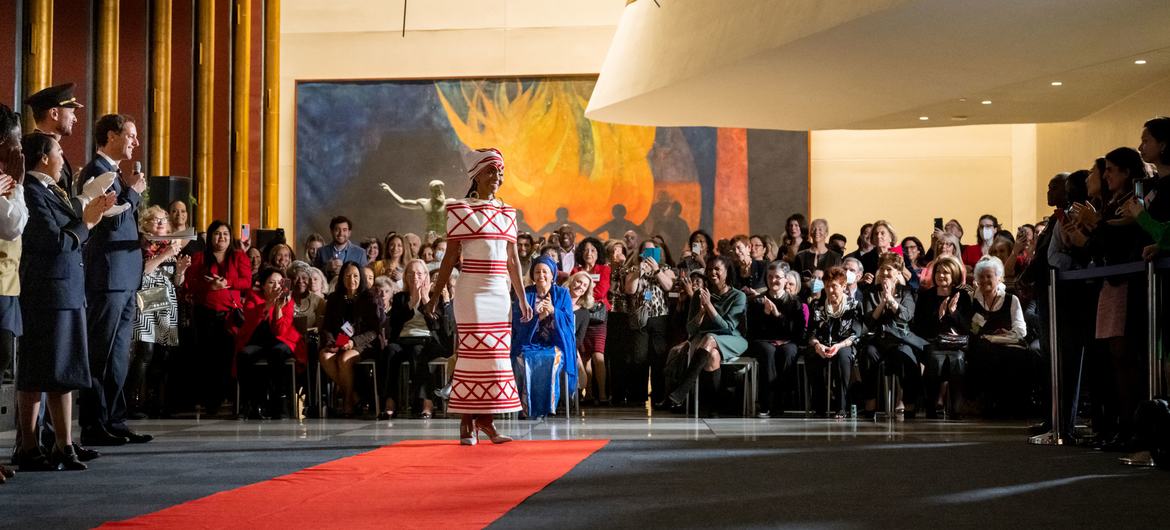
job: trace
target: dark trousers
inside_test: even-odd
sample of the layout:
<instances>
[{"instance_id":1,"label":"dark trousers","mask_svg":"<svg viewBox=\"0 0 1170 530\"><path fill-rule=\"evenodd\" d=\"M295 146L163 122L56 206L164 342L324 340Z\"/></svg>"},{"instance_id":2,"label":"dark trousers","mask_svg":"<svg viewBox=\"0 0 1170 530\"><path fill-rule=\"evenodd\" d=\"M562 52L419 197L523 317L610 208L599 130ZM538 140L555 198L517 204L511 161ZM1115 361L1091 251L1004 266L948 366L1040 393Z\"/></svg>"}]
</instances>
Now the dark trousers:
<instances>
[{"instance_id":1,"label":"dark trousers","mask_svg":"<svg viewBox=\"0 0 1170 530\"><path fill-rule=\"evenodd\" d=\"M972 338L967 357L969 387L975 385L971 395L981 395L990 415L1012 414L1021 415L1026 412L1032 384L1036 381L1037 358L1034 353L1024 348L1002 344L995 344L983 339Z\"/></svg>"},{"instance_id":2,"label":"dark trousers","mask_svg":"<svg viewBox=\"0 0 1170 530\"><path fill-rule=\"evenodd\" d=\"M231 368L234 340L226 326L227 312L218 312L204 307L196 306L193 313L197 340L196 347L193 351L196 378L193 388L200 389L200 401L208 413L215 413L226 395L231 381Z\"/></svg>"},{"instance_id":3,"label":"dark trousers","mask_svg":"<svg viewBox=\"0 0 1170 530\"><path fill-rule=\"evenodd\" d=\"M912 348L903 342L893 339L880 339L865 346L859 364L862 382L862 400L875 399L878 395L881 384L880 377L880 368L884 362L886 372L900 378L904 403L913 406L922 395L922 373Z\"/></svg>"},{"instance_id":4,"label":"dark trousers","mask_svg":"<svg viewBox=\"0 0 1170 530\"><path fill-rule=\"evenodd\" d=\"M939 398L941 385L944 381L949 383L949 402L946 407L950 413L954 413L963 389L963 378L966 371L966 355L962 349L954 346L941 348L931 344L927 348L924 354L926 365L926 390L928 407L933 407Z\"/></svg>"},{"instance_id":5,"label":"dark trousers","mask_svg":"<svg viewBox=\"0 0 1170 530\"><path fill-rule=\"evenodd\" d=\"M125 387L131 410L151 414L161 414L166 406L165 397L168 380L171 369L171 348L159 344L144 342L136 342Z\"/></svg>"},{"instance_id":6,"label":"dark trousers","mask_svg":"<svg viewBox=\"0 0 1170 530\"><path fill-rule=\"evenodd\" d=\"M646 326L639 330L635 338L638 342L638 350L645 353L644 358L649 371L650 387L653 402L657 403L665 399L669 392L666 381L665 368L669 351L668 328L670 318L668 314L647 319ZM631 376L631 378L639 377L643 384L640 388L631 384L630 401L636 404L644 403L646 398L646 389L644 384L646 380L646 375L644 371Z\"/></svg>"},{"instance_id":7,"label":"dark trousers","mask_svg":"<svg viewBox=\"0 0 1170 530\"><path fill-rule=\"evenodd\" d=\"M251 407L260 407L267 402L275 406L281 406L280 390L285 388L282 382L287 380L288 374L287 360L293 357L292 349L282 342L274 340L264 344L249 343L236 354L237 375L241 390L241 399L249 402ZM257 365L262 360L268 365ZM289 393L295 389L287 389Z\"/></svg>"},{"instance_id":8,"label":"dark trousers","mask_svg":"<svg viewBox=\"0 0 1170 530\"><path fill-rule=\"evenodd\" d=\"M432 338L412 337L401 337L387 345L386 355L390 369L385 371L385 385L386 393L382 395L397 398L404 389L400 388L398 372L399 366L405 362L410 364L410 378L407 398L413 411L421 413L423 400L432 399L432 393L436 385L430 372L428 362L448 354L438 341Z\"/></svg>"},{"instance_id":9,"label":"dark trousers","mask_svg":"<svg viewBox=\"0 0 1170 530\"><path fill-rule=\"evenodd\" d=\"M775 397L779 392L782 382L786 380L796 362L798 351L797 344L791 341L777 346L773 341L761 340L753 340L749 345L746 355L755 359L759 365L759 375L761 380L757 397L761 411L780 410L775 402Z\"/></svg>"},{"instance_id":10,"label":"dark trousers","mask_svg":"<svg viewBox=\"0 0 1170 530\"><path fill-rule=\"evenodd\" d=\"M7 330L0 330L0 383L4 382L6 373L11 363L15 358L16 344L16 339L15 334Z\"/></svg>"},{"instance_id":11,"label":"dark trousers","mask_svg":"<svg viewBox=\"0 0 1170 530\"><path fill-rule=\"evenodd\" d=\"M622 312L609 312L605 323L607 340L604 354L609 375L607 388L613 401L619 403L625 400L636 399L638 393L637 372L641 373L643 403L645 398L646 365L644 351L639 350L639 331L631 326L629 314Z\"/></svg>"},{"instance_id":12,"label":"dark trousers","mask_svg":"<svg viewBox=\"0 0 1170 530\"><path fill-rule=\"evenodd\" d=\"M102 429L111 430L124 430L127 410L124 386L129 368L131 338L137 314L135 291L102 291L87 293L88 344L91 379L90 388L81 390L79 395L80 415L80 424L83 431Z\"/></svg>"},{"instance_id":13,"label":"dark trousers","mask_svg":"<svg viewBox=\"0 0 1170 530\"><path fill-rule=\"evenodd\" d=\"M812 396L813 409L817 412L823 412L834 409L839 412L844 412L848 406L848 398L847 393L852 376L852 369L855 352L853 347L842 347L833 358L827 359L810 352L806 357L806 366L808 370L809 386ZM820 398L828 393L818 391L821 382L827 380L826 370L830 370L830 366L836 369L836 377L829 382L835 389L833 403L826 403Z\"/></svg>"}]
</instances>

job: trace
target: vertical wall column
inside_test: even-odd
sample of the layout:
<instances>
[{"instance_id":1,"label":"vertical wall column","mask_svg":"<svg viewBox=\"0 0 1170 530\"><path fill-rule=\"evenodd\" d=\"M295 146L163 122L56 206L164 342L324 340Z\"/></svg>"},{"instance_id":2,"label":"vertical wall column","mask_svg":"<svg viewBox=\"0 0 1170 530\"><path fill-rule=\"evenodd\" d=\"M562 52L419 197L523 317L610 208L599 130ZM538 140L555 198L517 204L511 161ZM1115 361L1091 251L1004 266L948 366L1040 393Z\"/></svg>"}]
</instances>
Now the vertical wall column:
<instances>
[{"instance_id":1,"label":"vertical wall column","mask_svg":"<svg viewBox=\"0 0 1170 530\"><path fill-rule=\"evenodd\" d=\"M249 106L250 92L249 76L251 65L250 41L251 7L251 0L235 0L234 21L232 79L232 137L230 217L233 235L239 239L242 224L248 222L248 186L249 182L248 161Z\"/></svg>"},{"instance_id":2,"label":"vertical wall column","mask_svg":"<svg viewBox=\"0 0 1170 530\"><path fill-rule=\"evenodd\" d=\"M149 143L150 154L149 165L149 175L170 175L170 135L171 71L172 9L171 0L152 0L152 26L151 41L152 47L151 82L153 86L150 110L150 136Z\"/></svg>"},{"instance_id":3,"label":"vertical wall column","mask_svg":"<svg viewBox=\"0 0 1170 530\"><path fill-rule=\"evenodd\" d=\"M25 52L25 96L29 95L51 85L52 58L53 14L53 0L30 0L28 4L29 30L29 45ZM22 120L26 131L31 131L35 125L30 117ZM19 102L13 102L13 109L19 112L22 107Z\"/></svg>"},{"instance_id":4,"label":"vertical wall column","mask_svg":"<svg viewBox=\"0 0 1170 530\"><path fill-rule=\"evenodd\" d=\"M214 176L213 165L214 145L213 141L214 117L213 111L215 80L215 24L216 0L200 0L198 4L197 18L198 22L197 51L197 100L195 125L197 130L195 137L195 171L197 206L194 226L206 227L214 217L212 184Z\"/></svg>"},{"instance_id":5,"label":"vertical wall column","mask_svg":"<svg viewBox=\"0 0 1170 530\"><path fill-rule=\"evenodd\" d=\"M279 147L280 57L280 0L266 0L264 4L265 15L264 32L264 86L263 111L264 119L263 128L262 225L266 228L279 228L279 189L280 185L279 162Z\"/></svg>"},{"instance_id":6,"label":"vertical wall column","mask_svg":"<svg viewBox=\"0 0 1170 530\"><path fill-rule=\"evenodd\" d=\"M100 7L98 11L97 59L95 64L96 76L95 98L93 115L95 119L101 116L118 112L118 76L120 0L100 0Z\"/></svg>"}]
</instances>

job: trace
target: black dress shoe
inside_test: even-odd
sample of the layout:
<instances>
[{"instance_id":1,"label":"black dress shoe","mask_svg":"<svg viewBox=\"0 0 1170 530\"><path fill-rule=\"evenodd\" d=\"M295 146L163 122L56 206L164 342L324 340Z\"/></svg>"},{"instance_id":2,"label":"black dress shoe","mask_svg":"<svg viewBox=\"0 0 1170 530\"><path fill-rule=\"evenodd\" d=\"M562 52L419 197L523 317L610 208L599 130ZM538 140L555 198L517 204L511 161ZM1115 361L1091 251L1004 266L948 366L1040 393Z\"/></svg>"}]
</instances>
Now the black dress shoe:
<instances>
[{"instance_id":1,"label":"black dress shoe","mask_svg":"<svg viewBox=\"0 0 1170 530\"><path fill-rule=\"evenodd\" d=\"M78 459L82 462L86 462L94 460L102 456L101 453L95 450L87 448L75 442L72 445Z\"/></svg>"},{"instance_id":2,"label":"black dress shoe","mask_svg":"<svg viewBox=\"0 0 1170 530\"><path fill-rule=\"evenodd\" d=\"M128 429L119 429L110 431L112 435L125 439L128 443L137 444L147 443L153 440L153 436L148 434L143 434L137 433L127 428Z\"/></svg>"},{"instance_id":3,"label":"black dress shoe","mask_svg":"<svg viewBox=\"0 0 1170 530\"><path fill-rule=\"evenodd\" d=\"M129 440L125 437L113 434L103 429L97 429L83 432L81 438L81 443L86 446L118 446L125 445Z\"/></svg>"},{"instance_id":4,"label":"black dress shoe","mask_svg":"<svg viewBox=\"0 0 1170 530\"><path fill-rule=\"evenodd\" d=\"M49 457L49 463L55 470L68 471L81 471L87 469L87 465L80 461L77 454L72 445L69 445L62 448L54 448Z\"/></svg>"},{"instance_id":5,"label":"black dress shoe","mask_svg":"<svg viewBox=\"0 0 1170 530\"><path fill-rule=\"evenodd\" d=\"M38 472L55 470L55 467L51 465L47 456L38 448L32 451L20 451L16 458L18 469L22 472Z\"/></svg>"}]
</instances>

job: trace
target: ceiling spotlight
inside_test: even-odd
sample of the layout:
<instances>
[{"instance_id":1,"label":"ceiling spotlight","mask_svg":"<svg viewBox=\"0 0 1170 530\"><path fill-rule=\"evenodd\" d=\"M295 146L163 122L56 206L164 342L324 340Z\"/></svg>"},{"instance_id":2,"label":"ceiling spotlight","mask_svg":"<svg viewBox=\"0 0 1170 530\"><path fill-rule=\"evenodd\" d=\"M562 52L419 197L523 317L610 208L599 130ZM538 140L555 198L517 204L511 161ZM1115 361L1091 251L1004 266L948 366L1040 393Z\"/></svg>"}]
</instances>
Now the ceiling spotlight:
<instances>
[{"instance_id":1,"label":"ceiling spotlight","mask_svg":"<svg viewBox=\"0 0 1170 530\"><path fill-rule=\"evenodd\" d=\"M966 102L967 100L967 98L961 98L960 97L959 102Z\"/></svg>"},{"instance_id":2,"label":"ceiling spotlight","mask_svg":"<svg viewBox=\"0 0 1170 530\"><path fill-rule=\"evenodd\" d=\"M1144 59L1137 59L1139 60L1135 60L1134 63L1136 65L1143 65L1147 64L1147 61Z\"/></svg>"},{"instance_id":3,"label":"ceiling spotlight","mask_svg":"<svg viewBox=\"0 0 1170 530\"><path fill-rule=\"evenodd\" d=\"M1060 81L1053 81L1052 83L1051 81L1051 86L1058 87L1063 85L1064 84Z\"/></svg>"},{"instance_id":4,"label":"ceiling spotlight","mask_svg":"<svg viewBox=\"0 0 1170 530\"><path fill-rule=\"evenodd\" d=\"M955 115L951 117L952 122L953 121L966 121L968 120L968 116L964 115Z\"/></svg>"},{"instance_id":5,"label":"ceiling spotlight","mask_svg":"<svg viewBox=\"0 0 1170 530\"><path fill-rule=\"evenodd\" d=\"M993 101L989 100L983 100L981 103L984 105L991 105Z\"/></svg>"},{"instance_id":6,"label":"ceiling spotlight","mask_svg":"<svg viewBox=\"0 0 1170 530\"><path fill-rule=\"evenodd\" d=\"M920 116L918 119L921 121L928 121L930 118L927 116Z\"/></svg>"}]
</instances>

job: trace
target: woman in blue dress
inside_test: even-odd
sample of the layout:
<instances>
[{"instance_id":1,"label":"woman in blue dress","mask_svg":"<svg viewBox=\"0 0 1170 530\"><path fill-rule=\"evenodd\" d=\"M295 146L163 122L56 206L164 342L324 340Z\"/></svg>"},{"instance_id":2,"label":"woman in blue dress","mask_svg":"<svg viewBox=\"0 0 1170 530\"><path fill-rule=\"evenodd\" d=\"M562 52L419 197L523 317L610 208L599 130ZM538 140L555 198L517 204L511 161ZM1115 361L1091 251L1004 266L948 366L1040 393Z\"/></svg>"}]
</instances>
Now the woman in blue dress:
<instances>
[{"instance_id":1,"label":"woman in blue dress","mask_svg":"<svg viewBox=\"0 0 1170 530\"><path fill-rule=\"evenodd\" d=\"M554 284L558 267L553 259L543 256L534 260L530 271L531 285L525 288L525 299L537 317L524 322L518 302L513 305L513 325L512 360L519 392L528 418L541 418L554 412L560 399L562 372L568 372L568 389L575 389L577 384L575 322L572 300L568 289Z\"/></svg>"}]
</instances>

